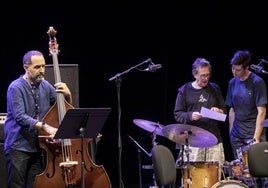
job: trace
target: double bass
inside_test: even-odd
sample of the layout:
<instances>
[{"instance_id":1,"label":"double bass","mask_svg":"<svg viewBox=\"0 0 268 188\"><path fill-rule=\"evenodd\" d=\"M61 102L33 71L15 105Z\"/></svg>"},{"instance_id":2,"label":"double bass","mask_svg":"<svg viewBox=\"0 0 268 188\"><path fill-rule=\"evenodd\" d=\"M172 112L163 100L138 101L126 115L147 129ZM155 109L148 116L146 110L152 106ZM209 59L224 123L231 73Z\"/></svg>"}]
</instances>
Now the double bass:
<instances>
[{"instance_id":1,"label":"double bass","mask_svg":"<svg viewBox=\"0 0 268 188\"><path fill-rule=\"evenodd\" d=\"M52 140L46 133L41 131L39 134L40 148L45 152L45 164L43 172L35 177L34 188L46 188L50 187L57 188L110 188L111 186L110 180L103 166L101 165L96 165L90 157L88 149L88 144L94 140L92 138L76 139L66 139ZM64 95L61 93L57 93L57 99L54 105L49 110L43 119L44 122L56 128L58 128L62 120L68 109L73 108L71 104L66 101ZM53 27L49 27L48 33L49 37L49 50L52 57L54 74L56 83L61 81L58 59L58 53L59 51L57 41L55 36L56 32Z\"/></svg>"}]
</instances>

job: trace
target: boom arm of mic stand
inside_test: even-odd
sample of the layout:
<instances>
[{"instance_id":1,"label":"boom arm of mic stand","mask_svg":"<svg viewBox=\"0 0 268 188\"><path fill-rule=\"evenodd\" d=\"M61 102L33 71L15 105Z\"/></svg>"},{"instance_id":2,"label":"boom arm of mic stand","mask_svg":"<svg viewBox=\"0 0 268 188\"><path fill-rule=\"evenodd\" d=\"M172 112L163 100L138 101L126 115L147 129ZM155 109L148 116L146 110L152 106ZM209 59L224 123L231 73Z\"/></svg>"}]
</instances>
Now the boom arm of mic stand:
<instances>
[{"instance_id":1,"label":"boom arm of mic stand","mask_svg":"<svg viewBox=\"0 0 268 188\"><path fill-rule=\"evenodd\" d=\"M108 79L110 80L108 81L112 81L117 78L120 77L125 74L138 67L142 65L151 61L151 58L150 58L146 60L141 63L134 66L124 71L125 72L118 73L112 77Z\"/></svg>"},{"instance_id":2,"label":"boom arm of mic stand","mask_svg":"<svg viewBox=\"0 0 268 188\"><path fill-rule=\"evenodd\" d=\"M151 157L151 154L150 154L138 143L135 139L128 135L128 136L130 139L135 145L136 147L137 145L138 149L140 149L149 157Z\"/></svg>"}]
</instances>

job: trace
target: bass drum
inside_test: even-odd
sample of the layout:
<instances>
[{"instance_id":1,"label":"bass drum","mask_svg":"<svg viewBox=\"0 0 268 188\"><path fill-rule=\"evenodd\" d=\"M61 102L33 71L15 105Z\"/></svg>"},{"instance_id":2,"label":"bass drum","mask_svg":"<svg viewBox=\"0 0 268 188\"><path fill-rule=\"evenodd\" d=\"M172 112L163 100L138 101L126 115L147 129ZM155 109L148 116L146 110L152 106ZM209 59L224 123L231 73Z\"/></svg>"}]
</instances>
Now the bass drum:
<instances>
[{"instance_id":1,"label":"bass drum","mask_svg":"<svg viewBox=\"0 0 268 188\"><path fill-rule=\"evenodd\" d=\"M244 184L239 181L231 180L223 180L219 182L218 182L211 187L214 188L249 188L248 186Z\"/></svg>"},{"instance_id":2,"label":"bass drum","mask_svg":"<svg viewBox=\"0 0 268 188\"><path fill-rule=\"evenodd\" d=\"M188 187L188 185L189 183L191 188L211 187L220 180L219 177L219 163L215 161L208 162L204 162L199 161L195 162L190 162L190 163L189 167L184 169L183 179L184 181L184 187Z\"/></svg>"}]
</instances>

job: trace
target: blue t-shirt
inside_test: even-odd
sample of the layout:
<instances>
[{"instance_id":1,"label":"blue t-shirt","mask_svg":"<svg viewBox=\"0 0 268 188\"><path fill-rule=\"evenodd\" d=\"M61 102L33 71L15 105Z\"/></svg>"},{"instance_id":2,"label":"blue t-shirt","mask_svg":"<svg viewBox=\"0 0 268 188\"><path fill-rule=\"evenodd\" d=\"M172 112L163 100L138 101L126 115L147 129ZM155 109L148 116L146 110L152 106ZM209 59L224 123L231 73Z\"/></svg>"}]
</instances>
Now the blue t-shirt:
<instances>
[{"instance_id":1,"label":"blue t-shirt","mask_svg":"<svg viewBox=\"0 0 268 188\"><path fill-rule=\"evenodd\" d=\"M267 104L267 92L266 85L263 79L254 73L251 73L246 80L242 81L238 78L233 78L229 81L227 95L226 94L225 104L230 107L233 107L235 112L235 118L233 126L231 133L232 135L238 138L248 139L252 139L255 131L257 114L258 114L257 107Z\"/></svg>"}]
</instances>

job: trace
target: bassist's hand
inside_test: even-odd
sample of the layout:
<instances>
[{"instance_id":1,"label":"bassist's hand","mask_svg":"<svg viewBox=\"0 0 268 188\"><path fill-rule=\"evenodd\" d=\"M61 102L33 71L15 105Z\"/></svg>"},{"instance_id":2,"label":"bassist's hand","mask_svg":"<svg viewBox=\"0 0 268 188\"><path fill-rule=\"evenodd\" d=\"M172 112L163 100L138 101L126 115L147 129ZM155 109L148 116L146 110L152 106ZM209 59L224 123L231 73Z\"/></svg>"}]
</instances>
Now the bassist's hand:
<instances>
[{"instance_id":1,"label":"bassist's hand","mask_svg":"<svg viewBox=\"0 0 268 188\"><path fill-rule=\"evenodd\" d=\"M49 137L54 137L58 129L51 126L45 123L44 127L43 125L43 130L49 134L51 136Z\"/></svg>"},{"instance_id":2,"label":"bassist's hand","mask_svg":"<svg viewBox=\"0 0 268 188\"><path fill-rule=\"evenodd\" d=\"M68 87L67 84L62 82L57 82L59 83L54 84L55 89L56 87L56 92L63 93L65 97L66 100L70 103L72 103L72 99L71 92Z\"/></svg>"}]
</instances>

